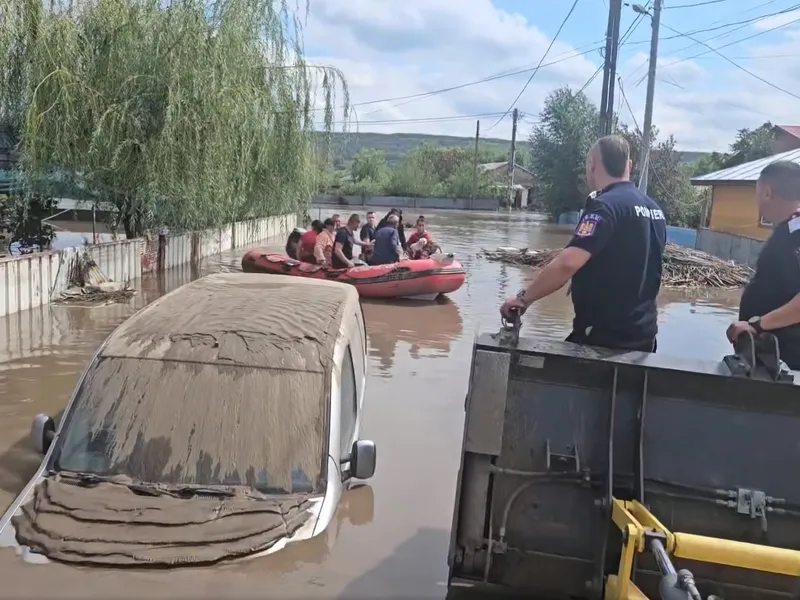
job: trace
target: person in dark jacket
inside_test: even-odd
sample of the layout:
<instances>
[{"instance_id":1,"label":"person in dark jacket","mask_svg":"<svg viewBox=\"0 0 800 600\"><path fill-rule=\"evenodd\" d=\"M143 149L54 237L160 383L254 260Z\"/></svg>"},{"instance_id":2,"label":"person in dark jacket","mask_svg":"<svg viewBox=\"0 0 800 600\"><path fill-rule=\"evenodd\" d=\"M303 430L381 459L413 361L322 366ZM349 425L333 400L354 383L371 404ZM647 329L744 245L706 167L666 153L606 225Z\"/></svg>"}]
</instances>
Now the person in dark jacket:
<instances>
[{"instance_id":1,"label":"person in dark jacket","mask_svg":"<svg viewBox=\"0 0 800 600\"><path fill-rule=\"evenodd\" d=\"M407 244L402 217L403 215L402 210L397 208L392 208L382 220L381 220L376 228L376 231L388 225L389 218L393 215L397 216L398 220L398 226L396 227L400 243L403 251L407 251Z\"/></svg>"},{"instance_id":2,"label":"person in dark jacket","mask_svg":"<svg viewBox=\"0 0 800 600\"><path fill-rule=\"evenodd\" d=\"M376 232L372 258L370 264L374 265L391 264L400 261L402 251L398 231L399 218L397 214L387 215L385 227L380 227Z\"/></svg>"}]
</instances>

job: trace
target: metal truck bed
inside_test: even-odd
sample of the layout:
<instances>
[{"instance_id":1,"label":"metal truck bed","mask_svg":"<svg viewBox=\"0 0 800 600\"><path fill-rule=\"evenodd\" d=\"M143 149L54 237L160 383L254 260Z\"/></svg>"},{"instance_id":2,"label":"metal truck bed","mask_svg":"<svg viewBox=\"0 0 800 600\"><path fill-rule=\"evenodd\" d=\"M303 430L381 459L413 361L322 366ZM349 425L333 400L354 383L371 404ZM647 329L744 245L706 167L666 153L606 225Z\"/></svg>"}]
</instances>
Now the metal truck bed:
<instances>
[{"instance_id":1,"label":"metal truck bed","mask_svg":"<svg viewBox=\"0 0 800 600\"><path fill-rule=\"evenodd\" d=\"M450 588L481 585L525 592L529 597L616 598L668 597L670 591L659 590L666 568L688 569L703 597L713 594L729 600L749 600L794 597L800 590L800 388L784 375L783 380L733 375L727 362L698 362L661 355L598 349L561 342L539 342L523 339L510 345L497 336L481 335L475 344L449 555Z\"/></svg>"}]
</instances>

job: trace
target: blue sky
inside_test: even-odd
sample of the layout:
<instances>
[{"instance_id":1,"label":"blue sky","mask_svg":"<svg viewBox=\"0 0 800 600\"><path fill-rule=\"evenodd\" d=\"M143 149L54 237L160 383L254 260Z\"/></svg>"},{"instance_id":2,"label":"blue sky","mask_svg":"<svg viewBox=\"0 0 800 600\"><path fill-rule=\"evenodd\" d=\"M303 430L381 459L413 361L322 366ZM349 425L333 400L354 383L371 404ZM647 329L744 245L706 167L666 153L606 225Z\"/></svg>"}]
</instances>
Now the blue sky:
<instances>
[{"instance_id":1,"label":"blue sky","mask_svg":"<svg viewBox=\"0 0 800 600\"><path fill-rule=\"evenodd\" d=\"M515 69L532 68L538 63L572 4L569 0L549 4L541 0L407 0L399 3L386 0L311 0L311 15L304 35L310 61L338 66L346 76L361 131L406 132L471 135L478 117L487 136L510 137L510 119L500 119L526 82L531 72L499 78L447 92L427 93L458 86ZM723 0L709 5L686 7L688 0L667 0L663 11L654 120L662 135L674 134L680 148L691 150L724 150L740 127L754 127L767 120L780 124L800 124L800 76L800 24L786 24L800 18L800 0ZM548 93L565 84L580 89L603 61L599 52L607 21L607 0L581 0L544 62L557 62L538 72L516 105L525 114L521 131L527 136ZM639 21L621 50L618 69L630 110L618 93L620 120L631 124L642 120L650 29L648 17ZM691 35L773 85L758 80L695 41L672 30ZM590 99L599 101L601 77L597 78L585 88ZM623 7L622 32L637 18L630 7ZM796 9L767 19L769 14Z\"/></svg>"}]
</instances>

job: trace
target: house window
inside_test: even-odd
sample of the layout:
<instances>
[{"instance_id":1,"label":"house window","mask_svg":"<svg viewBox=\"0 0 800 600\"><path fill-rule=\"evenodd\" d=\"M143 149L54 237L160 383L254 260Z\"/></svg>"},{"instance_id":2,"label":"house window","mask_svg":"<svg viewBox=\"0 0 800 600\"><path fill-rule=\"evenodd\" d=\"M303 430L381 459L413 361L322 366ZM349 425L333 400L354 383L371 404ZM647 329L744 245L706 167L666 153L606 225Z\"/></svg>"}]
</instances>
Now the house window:
<instances>
[{"instance_id":1,"label":"house window","mask_svg":"<svg viewBox=\"0 0 800 600\"><path fill-rule=\"evenodd\" d=\"M760 214L759 221L759 225L762 227L768 228L772 228L773 224L762 216Z\"/></svg>"},{"instance_id":2,"label":"house window","mask_svg":"<svg viewBox=\"0 0 800 600\"><path fill-rule=\"evenodd\" d=\"M349 455L355 430L357 414L357 388L353 362L349 345L345 350L342 366L341 373L340 414L340 456L344 457Z\"/></svg>"}]
</instances>

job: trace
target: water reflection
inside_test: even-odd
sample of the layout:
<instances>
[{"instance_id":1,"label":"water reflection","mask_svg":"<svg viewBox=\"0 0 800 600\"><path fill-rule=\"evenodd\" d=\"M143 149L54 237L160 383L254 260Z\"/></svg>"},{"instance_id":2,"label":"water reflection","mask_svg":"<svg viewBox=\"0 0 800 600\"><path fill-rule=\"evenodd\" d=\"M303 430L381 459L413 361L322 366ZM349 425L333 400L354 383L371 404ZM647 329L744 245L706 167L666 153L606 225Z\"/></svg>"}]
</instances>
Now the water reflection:
<instances>
[{"instance_id":1,"label":"water reflection","mask_svg":"<svg viewBox=\"0 0 800 600\"><path fill-rule=\"evenodd\" d=\"M369 354L381 377L391 377L398 342L408 347L409 356L415 360L423 358L445 358L450 355L453 343L461 336L463 329L462 317L457 304L451 300L446 298L434 303L423 303L411 301L384 302L362 301L362 307L368 326Z\"/></svg>"}]
</instances>

